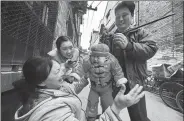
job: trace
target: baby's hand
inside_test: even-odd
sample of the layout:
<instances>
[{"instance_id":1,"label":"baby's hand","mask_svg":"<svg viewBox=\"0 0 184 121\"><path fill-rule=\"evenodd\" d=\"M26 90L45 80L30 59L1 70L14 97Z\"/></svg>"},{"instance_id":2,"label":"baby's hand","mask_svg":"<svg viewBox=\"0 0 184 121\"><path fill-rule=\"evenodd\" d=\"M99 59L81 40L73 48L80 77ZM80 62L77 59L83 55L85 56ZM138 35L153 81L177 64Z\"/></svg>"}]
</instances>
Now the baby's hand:
<instances>
[{"instance_id":1,"label":"baby's hand","mask_svg":"<svg viewBox=\"0 0 184 121\"><path fill-rule=\"evenodd\" d=\"M81 78L80 77L77 73L71 73L67 75L65 75L63 76L63 80L64 80L69 83L72 84L74 82L79 82Z\"/></svg>"},{"instance_id":2,"label":"baby's hand","mask_svg":"<svg viewBox=\"0 0 184 121\"><path fill-rule=\"evenodd\" d=\"M72 68L76 67L77 63L77 61L73 61L70 59L68 59L65 63L65 67L68 68Z\"/></svg>"},{"instance_id":3,"label":"baby's hand","mask_svg":"<svg viewBox=\"0 0 184 121\"><path fill-rule=\"evenodd\" d=\"M128 80L126 78L123 78L119 79L116 83L117 88L118 87L122 86L127 83Z\"/></svg>"}]
</instances>

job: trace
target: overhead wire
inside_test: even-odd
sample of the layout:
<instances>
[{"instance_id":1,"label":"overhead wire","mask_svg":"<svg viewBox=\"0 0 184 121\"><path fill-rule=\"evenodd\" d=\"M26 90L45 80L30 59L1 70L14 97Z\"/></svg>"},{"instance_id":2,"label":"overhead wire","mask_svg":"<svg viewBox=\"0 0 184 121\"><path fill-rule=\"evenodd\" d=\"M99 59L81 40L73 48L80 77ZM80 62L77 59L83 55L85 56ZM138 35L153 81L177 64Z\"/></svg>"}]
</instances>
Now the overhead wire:
<instances>
[{"instance_id":1,"label":"overhead wire","mask_svg":"<svg viewBox=\"0 0 184 121\"><path fill-rule=\"evenodd\" d=\"M100 5L102 1L101 0L95 8L99 6Z\"/></svg>"},{"instance_id":2,"label":"overhead wire","mask_svg":"<svg viewBox=\"0 0 184 121\"><path fill-rule=\"evenodd\" d=\"M89 9L88 11L87 24L86 28L88 27L89 19L88 21L89 17ZM93 19L94 13L94 12L93 10L92 17L90 24L91 25ZM94 8L96 8L100 5L102 1L100 1L96 7ZM90 4L91 7L92 5L94 2L94 1Z\"/></svg>"},{"instance_id":3,"label":"overhead wire","mask_svg":"<svg viewBox=\"0 0 184 121\"><path fill-rule=\"evenodd\" d=\"M90 26L91 28L91 24L93 19L94 14L94 10L93 12L92 19L91 18ZM91 5L95 2L93 1L90 6L93 6Z\"/></svg>"},{"instance_id":4,"label":"overhead wire","mask_svg":"<svg viewBox=\"0 0 184 121\"><path fill-rule=\"evenodd\" d=\"M91 7L94 2L93 0L91 4L90 5Z\"/></svg>"},{"instance_id":5,"label":"overhead wire","mask_svg":"<svg viewBox=\"0 0 184 121\"><path fill-rule=\"evenodd\" d=\"M91 25L93 20L94 12L93 10L92 17L90 24ZM102 2L101 0L95 8L97 8L100 4ZM90 27L91 27L91 26L90 25Z\"/></svg>"},{"instance_id":6,"label":"overhead wire","mask_svg":"<svg viewBox=\"0 0 184 121\"><path fill-rule=\"evenodd\" d=\"M90 24L91 26L92 24L93 17L94 15L94 10L93 12L92 18ZM94 8L96 8L100 5L102 1L100 1L96 7Z\"/></svg>"}]
</instances>

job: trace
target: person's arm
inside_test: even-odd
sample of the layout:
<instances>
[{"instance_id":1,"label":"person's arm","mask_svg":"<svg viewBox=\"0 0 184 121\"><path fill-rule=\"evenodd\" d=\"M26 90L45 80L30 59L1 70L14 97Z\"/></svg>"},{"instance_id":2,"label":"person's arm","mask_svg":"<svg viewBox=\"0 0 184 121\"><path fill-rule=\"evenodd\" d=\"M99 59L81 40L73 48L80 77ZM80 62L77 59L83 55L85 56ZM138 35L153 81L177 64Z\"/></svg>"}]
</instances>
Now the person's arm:
<instances>
[{"instance_id":1,"label":"person's arm","mask_svg":"<svg viewBox=\"0 0 184 121\"><path fill-rule=\"evenodd\" d=\"M132 105L137 103L144 95L144 92L142 92L142 88L144 87L137 85L126 95L124 95L125 89L126 89L125 86L122 87L117 95L114 100L113 104L106 109L105 112L95 121L122 121L120 117L119 116L121 110Z\"/></svg>"},{"instance_id":2,"label":"person's arm","mask_svg":"<svg viewBox=\"0 0 184 121\"><path fill-rule=\"evenodd\" d=\"M122 119L118 116L120 115L118 115L114 112L110 106L105 110L105 112L104 113L100 115L99 119L94 120L97 121L122 121Z\"/></svg>"},{"instance_id":3,"label":"person's arm","mask_svg":"<svg viewBox=\"0 0 184 121\"><path fill-rule=\"evenodd\" d=\"M108 59L111 59L111 72L113 76L115 81L117 82L119 80L123 78L125 78L124 75L124 74L120 65L117 59L111 54L110 53L110 58Z\"/></svg>"},{"instance_id":4,"label":"person's arm","mask_svg":"<svg viewBox=\"0 0 184 121\"><path fill-rule=\"evenodd\" d=\"M78 65L74 68L73 68L71 73L66 76L68 78L66 78L69 82L70 83L73 85L74 90L76 94L79 94L82 90L83 88L87 86L89 82L88 81L85 77L85 72L83 68L82 63L78 63Z\"/></svg>"},{"instance_id":5,"label":"person's arm","mask_svg":"<svg viewBox=\"0 0 184 121\"><path fill-rule=\"evenodd\" d=\"M75 115L72 110L67 104L61 103L60 105L59 103L57 107L56 104L51 105L49 106L45 106L40 110L39 110L35 113L34 113L30 119L35 121L36 119L36 121L40 120L49 121L80 121L80 119L77 119ZM121 121L121 119L117 113L118 112L115 112L114 108L109 106L105 111L99 118L99 119L94 120L97 121ZM81 112L82 114L82 109Z\"/></svg>"},{"instance_id":6,"label":"person's arm","mask_svg":"<svg viewBox=\"0 0 184 121\"><path fill-rule=\"evenodd\" d=\"M76 82L73 82L74 88L75 93L78 94L82 91L84 87L86 87L89 83L87 79L83 76L80 81Z\"/></svg>"},{"instance_id":7,"label":"person's arm","mask_svg":"<svg viewBox=\"0 0 184 121\"><path fill-rule=\"evenodd\" d=\"M138 38L140 41L136 43L135 42L131 42L129 41L126 48L125 49L127 58L130 58L136 60L147 60L154 56L158 49L158 48L155 41L152 39L152 35L151 37L147 32L146 34L145 30L138 30L137 37L138 35Z\"/></svg>"},{"instance_id":8,"label":"person's arm","mask_svg":"<svg viewBox=\"0 0 184 121\"><path fill-rule=\"evenodd\" d=\"M73 111L71 107L65 103L63 102L63 98L60 99L54 100L53 100L39 107L39 109L37 109L35 113L32 113L32 115L30 118L30 120L34 120L35 121L39 120L50 121L65 121L63 120L70 121L80 121L80 119L78 118L76 118L77 113L79 118L80 117L82 112L77 112ZM107 108L103 114L102 113L98 120L97 118L96 121L121 121L120 117L119 116L121 110L132 105L137 103L144 95L144 94L145 93L141 92L143 87L137 84L127 95L124 95L125 90L125 86L121 88L119 92L115 98L113 104ZM81 111L83 109L77 109Z\"/></svg>"},{"instance_id":9,"label":"person's arm","mask_svg":"<svg viewBox=\"0 0 184 121\"><path fill-rule=\"evenodd\" d=\"M48 105L44 107L42 107L42 109L37 111L37 112L33 114L35 115L30 118L33 118L32 121L79 121L81 120L77 119L70 106L65 103L56 103L52 105Z\"/></svg>"},{"instance_id":10,"label":"person's arm","mask_svg":"<svg viewBox=\"0 0 184 121\"><path fill-rule=\"evenodd\" d=\"M75 90L76 94L79 94L82 90L82 89L88 85L89 84L88 79L88 72L90 67L89 58L90 57L86 57L83 62L82 65L80 62L80 66L77 68L76 73L79 74L80 78L81 76L81 80L73 83Z\"/></svg>"}]
</instances>

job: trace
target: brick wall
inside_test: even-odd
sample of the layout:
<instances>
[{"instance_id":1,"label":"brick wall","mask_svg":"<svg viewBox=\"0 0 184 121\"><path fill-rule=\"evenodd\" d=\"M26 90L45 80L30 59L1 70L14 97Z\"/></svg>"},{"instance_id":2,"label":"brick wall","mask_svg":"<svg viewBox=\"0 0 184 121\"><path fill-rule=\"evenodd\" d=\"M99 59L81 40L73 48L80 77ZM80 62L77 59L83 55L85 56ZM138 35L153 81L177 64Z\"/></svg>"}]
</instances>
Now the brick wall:
<instances>
[{"instance_id":1,"label":"brick wall","mask_svg":"<svg viewBox=\"0 0 184 121\"><path fill-rule=\"evenodd\" d=\"M170 1L139 1L139 3L137 1L136 6L139 4L139 25L142 25L146 23L157 19L170 14L175 13L175 16L169 17L165 19L161 20L157 22L144 27L144 29L145 29L152 34L157 41L158 44L161 50L162 49L171 48L175 45L173 44L177 44L181 45L183 41L183 2L181 1L174 2ZM138 18L138 10L136 7L136 18ZM136 23L138 23L138 19L136 19Z\"/></svg>"},{"instance_id":2,"label":"brick wall","mask_svg":"<svg viewBox=\"0 0 184 121\"><path fill-rule=\"evenodd\" d=\"M174 28L175 26L174 30L175 36L175 42L174 40L175 44L182 44L183 46L183 9L184 5L183 7L184 2L180 1L173 1L174 5L174 13L176 13L176 16L174 18Z\"/></svg>"}]
</instances>

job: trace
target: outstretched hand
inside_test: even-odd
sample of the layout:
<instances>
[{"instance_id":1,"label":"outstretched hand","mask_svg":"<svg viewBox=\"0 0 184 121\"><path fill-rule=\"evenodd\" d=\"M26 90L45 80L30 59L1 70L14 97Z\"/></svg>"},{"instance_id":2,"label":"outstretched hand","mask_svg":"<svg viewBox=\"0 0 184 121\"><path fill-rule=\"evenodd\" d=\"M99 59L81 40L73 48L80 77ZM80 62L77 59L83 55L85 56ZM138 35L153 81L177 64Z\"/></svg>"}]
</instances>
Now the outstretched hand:
<instances>
[{"instance_id":1,"label":"outstretched hand","mask_svg":"<svg viewBox=\"0 0 184 121\"><path fill-rule=\"evenodd\" d=\"M122 86L119 92L115 98L114 101L113 106L112 104L111 108L116 114L120 114L119 113L122 109L130 106L137 103L137 101L138 103L140 99L145 95L144 92L142 92L143 87L138 85L138 83L128 94L124 95L125 89L126 89L124 84L123 86L122 84Z\"/></svg>"}]
</instances>

